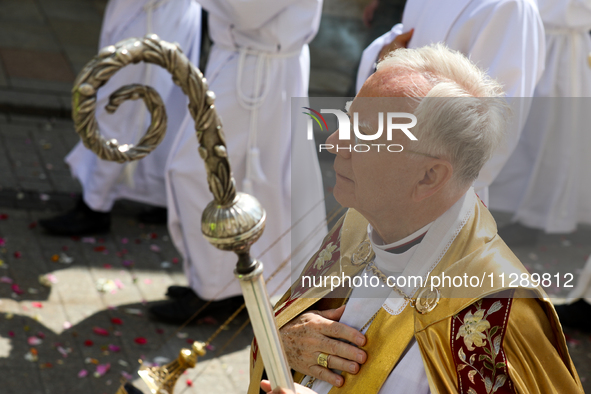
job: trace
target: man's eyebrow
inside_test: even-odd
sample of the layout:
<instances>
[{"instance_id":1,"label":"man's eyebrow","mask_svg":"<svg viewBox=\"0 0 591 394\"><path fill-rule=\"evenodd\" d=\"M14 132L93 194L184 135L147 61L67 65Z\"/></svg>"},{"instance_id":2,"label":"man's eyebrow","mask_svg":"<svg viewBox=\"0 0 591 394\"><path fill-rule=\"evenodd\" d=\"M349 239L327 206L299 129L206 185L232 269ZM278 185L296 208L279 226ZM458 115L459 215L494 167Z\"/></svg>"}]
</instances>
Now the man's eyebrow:
<instances>
[{"instance_id":1,"label":"man's eyebrow","mask_svg":"<svg viewBox=\"0 0 591 394\"><path fill-rule=\"evenodd\" d=\"M353 102L352 100L346 102L344 110L348 117L351 118L351 115L349 111L351 106Z\"/></svg>"},{"instance_id":2,"label":"man's eyebrow","mask_svg":"<svg viewBox=\"0 0 591 394\"><path fill-rule=\"evenodd\" d=\"M372 127L370 123L366 121L362 120L361 119L358 124L359 131L363 133L364 134L368 134L372 131ZM353 117L350 115L353 115L349 112L351 105L354 102L351 100L346 102L345 107L345 112L351 121L353 121ZM353 127L353 123L351 123L351 127Z\"/></svg>"}]
</instances>

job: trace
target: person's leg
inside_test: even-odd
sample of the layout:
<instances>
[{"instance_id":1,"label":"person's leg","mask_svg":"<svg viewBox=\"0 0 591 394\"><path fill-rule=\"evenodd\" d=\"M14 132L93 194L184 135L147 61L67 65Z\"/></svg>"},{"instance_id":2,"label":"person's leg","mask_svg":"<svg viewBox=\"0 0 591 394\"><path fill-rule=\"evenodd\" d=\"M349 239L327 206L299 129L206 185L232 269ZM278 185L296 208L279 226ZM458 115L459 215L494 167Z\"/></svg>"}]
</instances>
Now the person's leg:
<instances>
[{"instance_id":1,"label":"person's leg","mask_svg":"<svg viewBox=\"0 0 591 394\"><path fill-rule=\"evenodd\" d=\"M587 333L591 333L591 305L584 299L580 299L571 304L557 305L555 308L560 320L562 326L582 331Z\"/></svg>"},{"instance_id":2,"label":"person's leg","mask_svg":"<svg viewBox=\"0 0 591 394\"><path fill-rule=\"evenodd\" d=\"M591 333L591 255L587 260L585 265L579 275L575 286L569 294L569 301L577 300L568 304L554 306L563 326Z\"/></svg>"},{"instance_id":3,"label":"person's leg","mask_svg":"<svg viewBox=\"0 0 591 394\"><path fill-rule=\"evenodd\" d=\"M58 235L79 235L110 231L110 210L117 199L126 199L154 206L137 216L139 221L150 224L163 224L167 222L166 199L164 181L164 169L175 135L186 112L187 99L181 89L174 84L169 73L160 67L143 63L128 66L118 71L97 93L96 116L101 133L107 139L115 138L120 141L136 143L149 124L149 115L142 101L127 101L113 114L107 114L105 107L111 93L122 86L132 83L146 84L156 89L164 101L168 117L167 132L163 140L155 150L139 162L120 164L102 160L80 143L65 157L73 175L82 185L83 195L74 209L54 217L40 221L40 225L49 232ZM198 62L200 41L200 6L190 0L164 3L151 11L151 30L167 41L179 43L187 57L194 63ZM142 37L148 30L147 11L132 12L133 18L128 20L130 10L136 10L143 1L133 2L111 0L101 34L101 45L110 45L129 37ZM122 19L127 22L121 27Z\"/></svg>"}]
</instances>

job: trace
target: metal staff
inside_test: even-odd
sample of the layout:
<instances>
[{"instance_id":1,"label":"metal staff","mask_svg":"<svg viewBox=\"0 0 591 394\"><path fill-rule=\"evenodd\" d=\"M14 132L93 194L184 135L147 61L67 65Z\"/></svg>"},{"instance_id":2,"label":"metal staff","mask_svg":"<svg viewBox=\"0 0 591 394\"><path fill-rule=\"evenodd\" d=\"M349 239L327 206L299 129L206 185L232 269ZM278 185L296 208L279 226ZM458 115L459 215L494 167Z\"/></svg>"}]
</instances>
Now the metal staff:
<instances>
[{"instance_id":1,"label":"metal staff","mask_svg":"<svg viewBox=\"0 0 591 394\"><path fill-rule=\"evenodd\" d=\"M203 74L191 64L178 46L161 40L154 34L150 34L141 39L132 38L102 49L81 71L74 84L72 104L75 127L85 146L104 160L123 162L141 159L151 152L163 140L166 129L166 115L163 103L158 93L150 87L136 84L123 86L110 96L107 112L113 113L124 100L143 99L151 115L151 124L137 145L121 144L115 139L107 140L100 135L95 115L96 93L116 71L129 64L143 61L161 66L170 72L174 81L189 98L189 110L194 120L199 147L198 152L205 163L209 188L215 200L208 204L202 215L202 233L208 241L221 250L234 251L239 257L234 273L241 285L247 308L268 375L274 387L295 389L277 328L263 278L263 264L249 256L250 247L261 235L265 226L266 213L254 196L237 192L228 159L222 126L214 107L215 94L209 90ZM152 389L153 393L172 392L175 381L167 383L166 388Z\"/></svg>"}]
</instances>

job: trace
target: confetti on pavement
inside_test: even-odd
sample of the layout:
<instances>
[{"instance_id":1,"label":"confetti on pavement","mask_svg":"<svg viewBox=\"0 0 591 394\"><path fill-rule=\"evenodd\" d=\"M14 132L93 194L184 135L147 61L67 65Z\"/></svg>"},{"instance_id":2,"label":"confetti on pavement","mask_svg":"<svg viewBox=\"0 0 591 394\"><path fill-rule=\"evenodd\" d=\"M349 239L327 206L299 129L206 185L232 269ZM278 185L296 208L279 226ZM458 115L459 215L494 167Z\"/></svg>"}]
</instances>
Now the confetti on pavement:
<instances>
[{"instance_id":1,"label":"confetti on pavement","mask_svg":"<svg viewBox=\"0 0 591 394\"><path fill-rule=\"evenodd\" d=\"M38 356L37 352L35 348L31 348L30 351L25 354L25 359L28 361L33 362L37 362L38 360Z\"/></svg>"},{"instance_id":2,"label":"confetti on pavement","mask_svg":"<svg viewBox=\"0 0 591 394\"><path fill-rule=\"evenodd\" d=\"M93 329L92 329L95 334L102 336L108 336L110 335L109 331L103 328L95 326Z\"/></svg>"},{"instance_id":3,"label":"confetti on pavement","mask_svg":"<svg viewBox=\"0 0 591 394\"><path fill-rule=\"evenodd\" d=\"M74 258L69 256L65 253L61 253L58 261L59 263L68 265L73 263L74 262Z\"/></svg>"},{"instance_id":4,"label":"confetti on pavement","mask_svg":"<svg viewBox=\"0 0 591 394\"><path fill-rule=\"evenodd\" d=\"M35 336L31 336L33 337L29 337L27 341L30 346L37 346L43 343L42 339L39 338Z\"/></svg>"},{"instance_id":5,"label":"confetti on pavement","mask_svg":"<svg viewBox=\"0 0 591 394\"><path fill-rule=\"evenodd\" d=\"M118 289L119 288L116 282L110 279L103 278L99 278L96 283L96 288L99 292L106 293L115 293Z\"/></svg>"},{"instance_id":6,"label":"confetti on pavement","mask_svg":"<svg viewBox=\"0 0 591 394\"><path fill-rule=\"evenodd\" d=\"M14 293L18 295L20 295L24 294L24 291L20 288L18 284L12 284L11 288Z\"/></svg>"}]
</instances>

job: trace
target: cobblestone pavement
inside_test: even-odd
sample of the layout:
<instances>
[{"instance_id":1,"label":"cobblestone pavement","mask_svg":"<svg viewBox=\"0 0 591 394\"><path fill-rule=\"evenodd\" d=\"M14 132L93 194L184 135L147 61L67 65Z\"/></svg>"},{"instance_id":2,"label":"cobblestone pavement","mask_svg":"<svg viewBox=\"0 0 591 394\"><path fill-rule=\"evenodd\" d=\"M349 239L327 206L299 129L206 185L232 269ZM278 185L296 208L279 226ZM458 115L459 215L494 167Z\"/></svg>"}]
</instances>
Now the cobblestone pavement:
<instances>
[{"instance_id":1,"label":"cobblestone pavement","mask_svg":"<svg viewBox=\"0 0 591 394\"><path fill-rule=\"evenodd\" d=\"M101 19L106 0L0 0L0 394L33 393L45 394L82 393L111 394L116 391L120 378L131 374L135 383L147 393L148 389L135 377L139 357L149 363L161 363L175 358L180 348L195 340L206 340L219 326L221 318L203 316L198 323L182 328L156 323L147 317L147 306L162 299L168 285L185 283L178 254L170 241L165 226L142 226L134 218L143 206L127 202L118 202L113 213L113 229L110 234L78 239L48 236L36 226L37 220L71 208L80 189L62 159L78 140L67 114L70 110L69 92L75 74L96 52ZM356 65L365 37L359 14L364 1L326 0L320 32L312 45L311 94L319 96L347 95L351 88ZM181 377L176 393L193 393L204 387L211 393L240 393L246 391L248 380L248 346L253 335L243 312L220 335L198 366ZM535 247L514 249L531 272L573 273L576 277L591 250L591 227L582 226L574 234L541 236ZM570 350L586 389L591 388L591 337L567 329ZM319 156L325 184L329 211L335 204L330 187L335 182L331 155ZM98 378L93 377L98 367L109 364L110 370ZM564 297L564 288L550 288L549 293ZM506 215L494 213L500 225L509 222Z\"/></svg>"}]
</instances>

